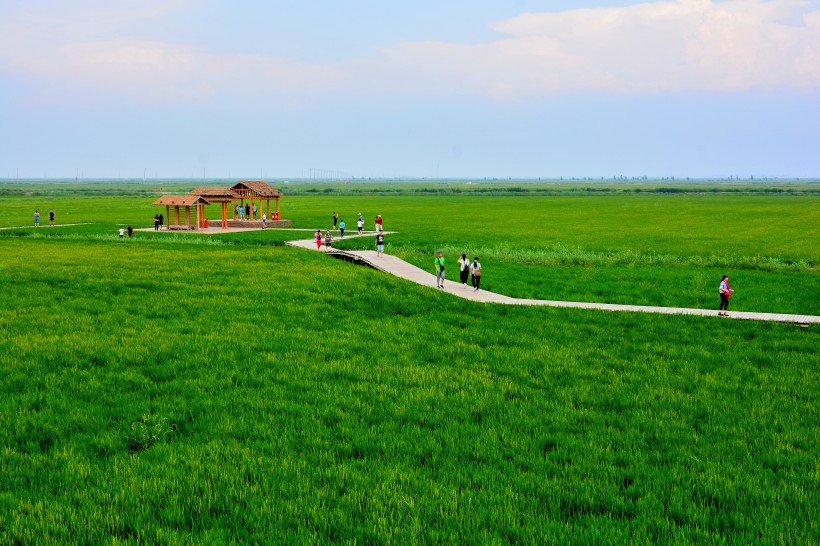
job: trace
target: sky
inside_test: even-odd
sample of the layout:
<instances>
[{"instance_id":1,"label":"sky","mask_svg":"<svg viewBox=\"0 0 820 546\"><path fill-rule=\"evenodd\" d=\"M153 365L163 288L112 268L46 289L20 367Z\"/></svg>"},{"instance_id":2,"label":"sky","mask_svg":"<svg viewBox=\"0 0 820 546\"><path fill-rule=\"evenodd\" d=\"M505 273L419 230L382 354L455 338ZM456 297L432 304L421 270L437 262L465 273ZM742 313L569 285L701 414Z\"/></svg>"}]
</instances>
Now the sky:
<instances>
[{"instance_id":1,"label":"sky","mask_svg":"<svg viewBox=\"0 0 820 546\"><path fill-rule=\"evenodd\" d=\"M820 0L667 0L636 2L627 0L346 0L263 1L153 0L0 0L0 178L208 178L415 177L426 178L693 177L818 178L820 169Z\"/></svg>"}]
</instances>

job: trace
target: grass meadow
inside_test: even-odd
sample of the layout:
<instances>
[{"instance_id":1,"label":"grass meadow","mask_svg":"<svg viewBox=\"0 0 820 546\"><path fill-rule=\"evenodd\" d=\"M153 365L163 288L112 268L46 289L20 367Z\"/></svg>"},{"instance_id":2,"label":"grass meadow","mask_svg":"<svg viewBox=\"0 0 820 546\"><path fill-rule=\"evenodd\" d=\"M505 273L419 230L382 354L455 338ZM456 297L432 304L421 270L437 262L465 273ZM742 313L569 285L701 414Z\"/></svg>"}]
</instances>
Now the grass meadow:
<instances>
[{"instance_id":1,"label":"grass meadow","mask_svg":"<svg viewBox=\"0 0 820 546\"><path fill-rule=\"evenodd\" d=\"M95 543L598 544L816 544L820 535L820 378L817 328L708 318L476 304L321 255L284 247L283 241L310 233L274 231L214 236L138 233L133 240L118 240L119 223L148 227L155 211L145 197L60 195L38 205L42 214L54 206L60 222L90 222L76 227L0 230L0 544ZM731 306L752 311L818 313L817 196L632 194L595 196L285 196L281 208L297 229L326 228L334 209L353 227L356 213L384 215L389 251L429 269L435 250L481 256L487 289L529 297L574 296L592 301L713 306L720 273L728 272L738 293ZM0 196L0 226L28 225L33 208L31 197ZM341 244L368 247L371 241L352 239Z\"/></svg>"}]
</instances>

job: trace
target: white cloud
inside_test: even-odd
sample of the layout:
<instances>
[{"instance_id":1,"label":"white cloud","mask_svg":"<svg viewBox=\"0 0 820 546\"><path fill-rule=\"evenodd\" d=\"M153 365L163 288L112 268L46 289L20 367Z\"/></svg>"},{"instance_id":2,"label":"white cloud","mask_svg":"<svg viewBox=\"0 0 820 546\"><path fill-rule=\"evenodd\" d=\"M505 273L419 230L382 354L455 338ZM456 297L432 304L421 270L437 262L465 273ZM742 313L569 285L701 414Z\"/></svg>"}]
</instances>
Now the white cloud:
<instances>
[{"instance_id":1,"label":"white cloud","mask_svg":"<svg viewBox=\"0 0 820 546\"><path fill-rule=\"evenodd\" d=\"M502 99L587 90L628 93L710 91L729 92L757 88L817 88L820 84L820 9L807 0L670 0L620 7L523 14L494 24L500 38L486 43L463 44L440 41L408 42L387 47L370 58L323 64L282 57L224 53L199 46L140 37L135 21L144 25L198 5L196 0L129 0L111 4L97 0L85 0L68 8L47 10L0 13L0 70L45 82L40 95L60 100L62 95L144 102L174 103L219 100L264 100L273 96L297 100L340 93L400 93L459 96L471 94Z\"/></svg>"},{"instance_id":2,"label":"white cloud","mask_svg":"<svg viewBox=\"0 0 820 546\"><path fill-rule=\"evenodd\" d=\"M680 0L637 4L618 8L584 9L546 13L528 13L497 23L493 28L506 36L496 41L478 45L464 45L441 42L406 43L386 51L388 71L402 87L418 87L414 81L436 90L471 90L475 93L496 96L538 95L579 90L638 92L735 91L763 87L817 88L820 82L820 11L808 11L809 3L801 0L740 0L721 2L706 0Z\"/></svg>"}]
</instances>

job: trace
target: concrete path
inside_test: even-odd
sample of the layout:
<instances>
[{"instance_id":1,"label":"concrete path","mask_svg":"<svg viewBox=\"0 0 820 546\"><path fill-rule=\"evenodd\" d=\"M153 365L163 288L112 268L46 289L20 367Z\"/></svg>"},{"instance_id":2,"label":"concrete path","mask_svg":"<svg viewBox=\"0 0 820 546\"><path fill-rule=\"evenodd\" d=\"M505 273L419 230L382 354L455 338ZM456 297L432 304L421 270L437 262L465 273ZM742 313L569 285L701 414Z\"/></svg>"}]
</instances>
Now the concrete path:
<instances>
[{"instance_id":1,"label":"concrete path","mask_svg":"<svg viewBox=\"0 0 820 546\"><path fill-rule=\"evenodd\" d=\"M718 317L716 310L685 308L642 306L526 299L514 298L482 290L474 291L472 287L464 288L461 283L446 279L445 287L442 291L461 298L486 303L494 303L512 305L536 305L601 310ZM379 258L376 251L352 251L333 249L329 251L323 247L322 251L342 255L353 261L361 261L376 269L434 289L436 284L435 275L410 264L392 255L384 254ZM729 318L747 320L785 322L803 324L820 323L820 316L745 312L730 312ZM310 250L317 251L315 240L306 240L290 241L286 245ZM374 237L373 232L363 236ZM457 274L454 270L450 275Z\"/></svg>"},{"instance_id":2,"label":"concrete path","mask_svg":"<svg viewBox=\"0 0 820 546\"><path fill-rule=\"evenodd\" d=\"M29 228L36 228L38 229L43 228L62 227L84 225L90 225L90 222L82 223L55 224L51 227L48 223L44 224L41 221L41 225L38 227L32 224L25 226L18 226L0 227L0 230L22 229Z\"/></svg>"}]
</instances>

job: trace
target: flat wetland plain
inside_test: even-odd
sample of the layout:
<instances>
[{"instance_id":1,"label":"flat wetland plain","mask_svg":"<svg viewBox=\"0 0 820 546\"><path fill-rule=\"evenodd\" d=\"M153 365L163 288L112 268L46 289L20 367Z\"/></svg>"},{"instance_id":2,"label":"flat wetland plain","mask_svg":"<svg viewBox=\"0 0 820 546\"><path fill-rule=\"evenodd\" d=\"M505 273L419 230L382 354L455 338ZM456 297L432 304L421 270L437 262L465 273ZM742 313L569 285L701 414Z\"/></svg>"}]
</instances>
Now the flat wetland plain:
<instances>
[{"instance_id":1,"label":"flat wetland plain","mask_svg":"<svg viewBox=\"0 0 820 546\"><path fill-rule=\"evenodd\" d=\"M88 188L63 185L0 186L0 226L30 226L35 207L45 222L52 206L59 222L88 225L0 230L0 543L365 543L816 544L820 539L820 378L817 328L712 318L486 305L469 302L365 268L282 245L309 232L273 231L211 236L139 232L133 240L119 240L118 226L149 227L154 213L152 187L111 183ZM280 207L295 228L326 229L335 210L354 233L357 213L384 216L388 251L431 271L434 251L445 251L452 280L460 252L480 256L485 272L482 288L518 297L715 308L720 274L731 275L735 310L820 314L820 197L811 183L790 194L759 192L653 192L649 182L634 191L543 191L473 191L487 186L388 184L349 187L275 184L286 192ZM344 248L372 248L370 237L340 242Z\"/></svg>"}]
</instances>

